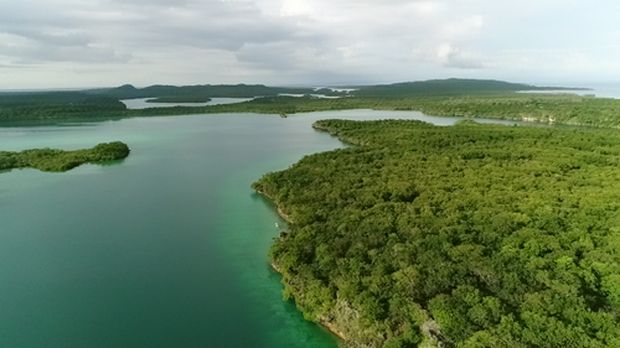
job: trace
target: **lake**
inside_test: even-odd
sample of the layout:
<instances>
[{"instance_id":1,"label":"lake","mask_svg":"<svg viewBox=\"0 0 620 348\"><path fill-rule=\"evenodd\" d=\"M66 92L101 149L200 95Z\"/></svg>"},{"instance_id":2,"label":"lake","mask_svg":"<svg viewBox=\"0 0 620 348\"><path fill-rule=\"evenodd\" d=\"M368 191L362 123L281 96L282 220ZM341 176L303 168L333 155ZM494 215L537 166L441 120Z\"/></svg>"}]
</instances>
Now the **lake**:
<instances>
[{"instance_id":1,"label":"lake","mask_svg":"<svg viewBox=\"0 0 620 348\"><path fill-rule=\"evenodd\" d=\"M321 327L304 320L293 304L282 300L280 277L268 267L267 251L278 231L275 223L282 224L271 205L252 191L249 185L268 171L284 169L305 155L344 146L337 139L310 128L314 120L330 118L365 119L399 118L418 119L442 125L451 125L459 118L431 117L415 112L354 111L308 113L284 118L267 115L241 114L136 118L111 121L48 126L0 128L0 150L11 150L42 147L75 149L115 140L126 142L133 150L127 160L103 166L86 165L65 173L44 173L29 169L0 173L0 347L42 347L337 347L337 341ZM510 124L514 122L486 121Z\"/></svg>"}]
</instances>

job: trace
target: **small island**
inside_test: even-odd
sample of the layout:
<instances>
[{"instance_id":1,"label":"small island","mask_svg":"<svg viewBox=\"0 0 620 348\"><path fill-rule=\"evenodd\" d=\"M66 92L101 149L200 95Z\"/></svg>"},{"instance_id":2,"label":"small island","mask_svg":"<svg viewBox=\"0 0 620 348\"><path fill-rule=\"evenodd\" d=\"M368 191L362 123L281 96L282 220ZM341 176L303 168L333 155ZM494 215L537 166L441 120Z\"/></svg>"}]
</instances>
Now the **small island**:
<instances>
[{"instance_id":1,"label":"small island","mask_svg":"<svg viewBox=\"0 0 620 348\"><path fill-rule=\"evenodd\" d=\"M42 171L49 172L64 172L86 163L94 163L98 164L126 158L130 152L129 148L124 142L118 141L114 142L97 144L94 148L67 151L58 149L42 148L44 149L32 149L16 152L0 151L0 172L20 168L35 168Z\"/></svg>"}]
</instances>

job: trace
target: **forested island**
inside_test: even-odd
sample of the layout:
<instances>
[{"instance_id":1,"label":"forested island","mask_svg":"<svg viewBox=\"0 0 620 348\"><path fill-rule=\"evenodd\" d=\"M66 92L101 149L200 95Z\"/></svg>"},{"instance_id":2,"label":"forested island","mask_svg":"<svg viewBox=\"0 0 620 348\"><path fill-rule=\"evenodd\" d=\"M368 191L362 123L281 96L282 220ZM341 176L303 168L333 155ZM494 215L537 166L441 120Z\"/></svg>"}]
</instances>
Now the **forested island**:
<instances>
[{"instance_id":1,"label":"forested island","mask_svg":"<svg viewBox=\"0 0 620 348\"><path fill-rule=\"evenodd\" d=\"M20 168L25 168L29 167L48 172L64 172L86 163L94 163L99 164L112 161L124 159L129 155L130 151L129 147L124 143L118 141L109 143L101 143L89 149L74 150L68 151L63 150L46 148L42 149L32 149L16 152L0 151L0 172Z\"/></svg>"},{"instance_id":2,"label":"forested island","mask_svg":"<svg viewBox=\"0 0 620 348\"><path fill-rule=\"evenodd\" d=\"M315 128L339 137L351 147L305 157L288 170L267 174L253 187L273 200L290 223L288 231L281 233L271 250L271 259L283 278L285 297L293 299L308 319L322 323L345 338L348 345L356 347L413 347L423 344L456 347L620 347L620 135L616 130L558 127L529 127L482 125L466 121L450 127L439 127L417 121L375 121L363 122L330 120L316 122Z\"/></svg>"}]
</instances>

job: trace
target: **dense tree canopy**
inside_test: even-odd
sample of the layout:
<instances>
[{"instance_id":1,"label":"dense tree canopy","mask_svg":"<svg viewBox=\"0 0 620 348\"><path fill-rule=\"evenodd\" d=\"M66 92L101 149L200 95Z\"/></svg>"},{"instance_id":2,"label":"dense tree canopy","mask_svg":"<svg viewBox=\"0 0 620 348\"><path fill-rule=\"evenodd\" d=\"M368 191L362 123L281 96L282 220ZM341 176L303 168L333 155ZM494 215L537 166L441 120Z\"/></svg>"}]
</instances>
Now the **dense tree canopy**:
<instances>
[{"instance_id":1,"label":"dense tree canopy","mask_svg":"<svg viewBox=\"0 0 620 348\"><path fill-rule=\"evenodd\" d=\"M352 346L414 347L425 341L440 341L446 346L469 347L620 347L620 163L620 134L616 131L561 128L493 126L464 122L452 127L440 127L414 121L385 121L363 122L332 120L316 122L315 127L329 132L355 146L306 157L285 171L268 174L254 185L257 190L272 198L292 222L272 248L271 257L284 278L285 294L295 301L309 319L331 324L343 333Z\"/></svg>"},{"instance_id":2,"label":"dense tree canopy","mask_svg":"<svg viewBox=\"0 0 620 348\"><path fill-rule=\"evenodd\" d=\"M8 93L0 94L0 122L9 122L39 120L62 120L84 118L106 117L110 118L114 117L118 118L126 110L126 106L121 102L114 98L102 96L98 96L75 92L43 92L41 93Z\"/></svg>"}]
</instances>

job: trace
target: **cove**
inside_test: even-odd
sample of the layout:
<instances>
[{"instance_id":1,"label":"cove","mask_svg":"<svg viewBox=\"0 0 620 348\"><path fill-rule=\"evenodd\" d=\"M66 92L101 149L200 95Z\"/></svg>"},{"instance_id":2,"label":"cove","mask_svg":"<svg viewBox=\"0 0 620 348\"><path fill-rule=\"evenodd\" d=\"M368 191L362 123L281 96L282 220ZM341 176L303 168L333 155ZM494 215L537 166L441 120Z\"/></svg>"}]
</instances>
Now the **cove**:
<instances>
[{"instance_id":1,"label":"cove","mask_svg":"<svg viewBox=\"0 0 620 348\"><path fill-rule=\"evenodd\" d=\"M131 147L131 155L123 161L103 166L85 165L66 173L56 174L27 169L0 173L0 328L0 347L337 347L338 341L322 328L305 320L292 303L283 301L279 276L270 269L267 257L269 247L279 231L275 224L282 224L271 204L252 192L250 184L267 172L286 168L305 155L344 146L338 140L310 128L314 121L327 118L366 119L402 118L422 120L442 125L452 125L458 118L431 117L415 112L395 112L355 110L294 115L285 119L276 116L245 114L135 118L113 121L45 126L0 128L0 149L13 151L44 147L77 149L112 140L121 140Z\"/></svg>"}]
</instances>

